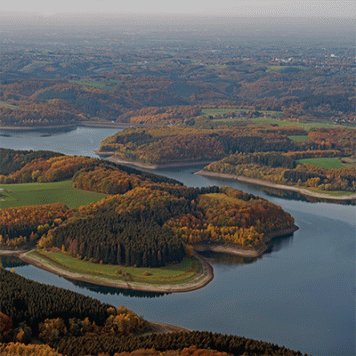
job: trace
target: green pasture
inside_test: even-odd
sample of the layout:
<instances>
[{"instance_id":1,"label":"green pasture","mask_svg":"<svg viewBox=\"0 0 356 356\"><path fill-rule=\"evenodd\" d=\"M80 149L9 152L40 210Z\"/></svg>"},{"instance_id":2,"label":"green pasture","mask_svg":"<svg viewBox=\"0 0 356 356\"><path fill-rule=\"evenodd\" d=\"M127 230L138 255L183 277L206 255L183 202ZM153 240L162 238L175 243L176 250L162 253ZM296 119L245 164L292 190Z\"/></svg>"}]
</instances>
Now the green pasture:
<instances>
[{"instance_id":1,"label":"green pasture","mask_svg":"<svg viewBox=\"0 0 356 356\"><path fill-rule=\"evenodd\" d=\"M99 193L86 191L73 188L71 181L60 181L62 182L46 183L35 183L13 184L0 184L0 208L4 208L18 206L23 206L56 203L62 203L71 208L75 208L82 205L86 205L95 201L102 199L106 195Z\"/></svg>"},{"instance_id":2,"label":"green pasture","mask_svg":"<svg viewBox=\"0 0 356 356\"><path fill-rule=\"evenodd\" d=\"M157 268L134 267L130 267L118 265L102 264L83 260L73 257L66 253L55 251L36 250L29 253L30 257L41 260L46 264L90 277L99 278L101 277L116 280L136 282L152 284L179 284L191 281L200 271L202 267L200 262L194 257L186 257L179 263Z\"/></svg>"},{"instance_id":3,"label":"green pasture","mask_svg":"<svg viewBox=\"0 0 356 356\"><path fill-rule=\"evenodd\" d=\"M323 168L329 169L338 168L343 168L349 166L349 165L342 162L341 158L335 157L324 157L320 158L311 158L301 159L296 162L303 164L308 164Z\"/></svg>"}]
</instances>

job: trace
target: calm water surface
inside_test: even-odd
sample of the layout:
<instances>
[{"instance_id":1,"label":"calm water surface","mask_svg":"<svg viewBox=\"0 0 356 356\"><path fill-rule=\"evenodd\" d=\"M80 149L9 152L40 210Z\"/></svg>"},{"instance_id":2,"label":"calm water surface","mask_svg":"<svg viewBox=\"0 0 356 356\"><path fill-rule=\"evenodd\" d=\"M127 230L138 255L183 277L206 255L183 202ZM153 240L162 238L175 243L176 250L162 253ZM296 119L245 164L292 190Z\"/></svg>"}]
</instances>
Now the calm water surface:
<instances>
[{"instance_id":1,"label":"calm water surface","mask_svg":"<svg viewBox=\"0 0 356 356\"><path fill-rule=\"evenodd\" d=\"M201 167L190 168L161 170L156 173L177 179L190 186L227 185L266 197L280 205L294 216L300 229L291 237L276 239L270 251L258 260L249 260L228 256L209 256L214 264L215 278L208 286L197 291L179 294L162 295L138 293L74 283L32 266L15 266L17 273L31 279L69 289L115 305L123 304L149 319L176 324L192 329L207 330L236 334L277 343L316 355L353 355L355 351L355 225L356 207L322 203L312 203L269 197L259 188L231 181L203 177L192 174ZM71 132L56 134L50 137L42 137L37 133L16 133L16 138L0 137L0 147L46 149L72 154L92 155L101 139L116 130L80 128Z\"/></svg>"},{"instance_id":2,"label":"calm water surface","mask_svg":"<svg viewBox=\"0 0 356 356\"><path fill-rule=\"evenodd\" d=\"M79 127L74 130L50 131L43 130L39 131L2 131L0 128L0 147L21 150L33 149L34 150L50 150L70 155L96 156L94 152L99 146L101 140L107 136L113 134L118 131L117 129L105 128L97 128Z\"/></svg>"}]
</instances>

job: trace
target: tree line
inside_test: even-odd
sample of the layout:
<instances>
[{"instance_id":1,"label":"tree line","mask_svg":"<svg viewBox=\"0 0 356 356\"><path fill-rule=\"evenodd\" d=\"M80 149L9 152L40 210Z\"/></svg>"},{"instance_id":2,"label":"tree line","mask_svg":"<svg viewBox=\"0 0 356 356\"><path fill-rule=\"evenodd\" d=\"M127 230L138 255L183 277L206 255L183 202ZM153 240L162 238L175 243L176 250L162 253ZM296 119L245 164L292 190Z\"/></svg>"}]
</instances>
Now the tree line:
<instances>
[{"instance_id":1,"label":"tree line","mask_svg":"<svg viewBox=\"0 0 356 356\"><path fill-rule=\"evenodd\" d=\"M117 308L71 291L34 282L0 268L0 281L1 285L0 304L0 352L42 352L53 356L59 353L66 355L93 355L104 354L113 355L120 352L130 352L140 349L154 349L159 351L178 350L194 346L201 349L207 349L236 354L302 355L300 353L274 344L236 336L194 331L162 334L155 334L155 326L146 321L141 317L126 308L121 306Z\"/></svg>"}]
</instances>

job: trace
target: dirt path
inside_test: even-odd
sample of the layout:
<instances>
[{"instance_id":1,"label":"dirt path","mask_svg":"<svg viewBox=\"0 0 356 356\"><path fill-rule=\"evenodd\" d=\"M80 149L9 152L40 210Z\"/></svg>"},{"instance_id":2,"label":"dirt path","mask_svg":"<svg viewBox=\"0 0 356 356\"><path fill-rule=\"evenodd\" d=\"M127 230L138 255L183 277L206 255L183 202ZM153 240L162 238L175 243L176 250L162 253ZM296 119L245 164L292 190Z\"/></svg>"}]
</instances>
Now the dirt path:
<instances>
[{"instance_id":1,"label":"dirt path","mask_svg":"<svg viewBox=\"0 0 356 356\"><path fill-rule=\"evenodd\" d=\"M119 280L115 281L111 279L103 277L98 277L75 272L72 272L52 263L41 257L29 255L30 253L26 252L18 255L21 260L37 267L71 280L80 281L96 285L118 288L128 289L140 291L166 293L187 292L202 288L212 280L214 276L212 266L202 257L196 254L194 255L200 262L202 266L202 270L200 274L196 275L192 280L186 283L168 285L157 285L139 282L128 282Z\"/></svg>"},{"instance_id":2,"label":"dirt path","mask_svg":"<svg viewBox=\"0 0 356 356\"><path fill-rule=\"evenodd\" d=\"M231 179L255 185L267 187L279 190L290 191L299 193L305 196L326 200L335 201L352 201L356 200L356 194L335 196L330 195L311 191L307 189L291 186L279 184L259 179L252 178L243 176L238 176L230 174L218 173L201 170L195 173L195 174L204 176L221 178L226 179Z\"/></svg>"}]
</instances>

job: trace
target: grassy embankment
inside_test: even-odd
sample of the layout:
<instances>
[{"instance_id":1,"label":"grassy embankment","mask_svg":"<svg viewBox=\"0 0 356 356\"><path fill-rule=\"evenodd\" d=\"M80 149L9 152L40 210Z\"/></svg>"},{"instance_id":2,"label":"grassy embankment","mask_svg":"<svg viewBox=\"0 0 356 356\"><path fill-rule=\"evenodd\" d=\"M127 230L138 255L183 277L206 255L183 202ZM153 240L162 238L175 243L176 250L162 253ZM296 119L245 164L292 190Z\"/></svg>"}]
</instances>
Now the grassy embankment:
<instances>
[{"instance_id":1,"label":"grassy embankment","mask_svg":"<svg viewBox=\"0 0 356 356\"><path fill-rule=\"evenodd\" d=\"M186 257L179 263L158 268L130 267L118 265L102 264L83 260L70 256L69 254L57 251L33 250L24 255L34 262L40 262L43 268L58 272L58 274L62 274L61 271L66 271L83 277L82 279L93 283L104 284L103 281L108 280L120 287L120 283L136 283L161 286L177 285L186 284L193 281L198 275L202 273L203 267L201 262L196 257Z\"/></svg>"},{"instance_id":2,"label":"grassy embankment","mask_svg":"<svg viewBox=\"0 0 356 356\"><path fill-rule=\"evenodd\" d=\"M62 203L71 208L75 208L101 199L106 196L100 193L85 191L73 188L71 181L60 181L62 182L46 183L35 183L13 184L0 184L0 208L5 208L17 206L23 206L56 203Z\"/></svg>"}]
</instances>

